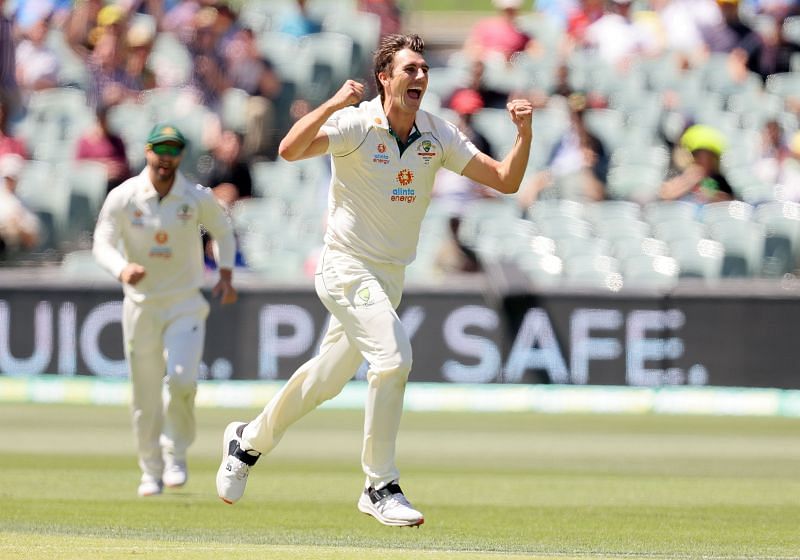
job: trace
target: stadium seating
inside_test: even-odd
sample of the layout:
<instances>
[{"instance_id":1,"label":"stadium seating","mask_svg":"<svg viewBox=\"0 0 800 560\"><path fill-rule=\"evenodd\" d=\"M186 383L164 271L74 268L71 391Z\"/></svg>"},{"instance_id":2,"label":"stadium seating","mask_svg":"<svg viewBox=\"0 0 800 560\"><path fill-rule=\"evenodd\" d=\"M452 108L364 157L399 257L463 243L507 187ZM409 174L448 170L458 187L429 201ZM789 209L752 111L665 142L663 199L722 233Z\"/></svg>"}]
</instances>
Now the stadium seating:
<instances>
[{"instance_id":1,"label":"stadium seating","mask_svg":"<svg viewBox=\"0 0 800 560\"><path fill-rule=\"evenodd\" d=\"M70 196L68 220L70 237L79 238L82 232L88 233L92 231L107 191L108 175L105 165L99 162L86 160L74 160L61 165L57 168L59 174L66 181Z\"/></svg>"},{"instance_id":2,"label":"stadium seating","mask_svg":"<svg viewBox=\"0 0 800 560\"><path fill-rule=\"evenodd\" d=\"M85 249L80 249L65 253L60 265L60 270L64 276L86 280L102 279L109 280L114 280L113 276L99 265L92 254L91 250Z\"/></svg>"},{"instance_id":3,"label":"stadium seating","mask_svg":"<svg viewBox=\"0 0 800 560\"><path fill-rule=\"evenodd\" d=\"M68 235L70 195L69 187L64 180L55 173L55 167L50 163L36 160L27 162L21 174L17 188L17 193L21 200L33 211L38 215L42 225L42 231L39 250L56 249L69 239Z\"/></svg>"},{"instance_id":4,"label":"stadium seating","mask_svg":"<svg viewBox=\"0 0 800 560\"><path fill-rule=\"evenodd\" d=\"M697 239L689 237L676 239L669 244L669 253L678 263L680 277L684 278L693 277L702 278L709 282L713 282L721 278L725 248L720 242L707 239Z\"/></svg>"}]
</instances>

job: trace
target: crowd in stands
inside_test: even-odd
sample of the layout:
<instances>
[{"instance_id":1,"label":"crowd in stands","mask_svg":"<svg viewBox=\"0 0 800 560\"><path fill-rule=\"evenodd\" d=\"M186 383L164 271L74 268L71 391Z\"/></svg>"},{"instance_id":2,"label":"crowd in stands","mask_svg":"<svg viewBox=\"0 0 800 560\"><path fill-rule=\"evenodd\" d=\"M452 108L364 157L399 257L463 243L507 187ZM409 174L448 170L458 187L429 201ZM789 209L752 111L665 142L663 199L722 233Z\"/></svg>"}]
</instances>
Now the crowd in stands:
<instances>
[{"instance_id":1,"label":"crowd in stands","mask_svg":"<svg viewBox=\"0 0 800 560\"><path fill-rule=\"evenodd\" d=\"M451 120L482 149L501 159L515 139L504 108L510 97L526 97L535 103L534 142L525 183L517 196L497 197L458 176L441 175L412 276L479 271L491 260L514 258L537 281L561 278L625 277L629 247L679 275L777 275L795 271L800 235L785 234L791 253L778 267L773 236L788 230L765 223L768 205L782 204L781 221L800 219L800 157L800 1L789 0L492 0L493 11L464 31L464 47L427 55L433 61L424 108ZM371 54L381 35L404 30L402 2L371 0L243 0L235 3L221 0L0 0L0 163L6 196L20 201L36 234L3 233L5 262L50 261L86 247L99 198L142 167L145 134L159 119L175 121L191 141L182 168L188 176L214 189L236 222L242 254L241 264L276 276L296 274L321 240L327 169L318 162L289 165L276 158L277 143L292 123L351 77L371 85ZM658 218L669 203L698 227L671 226L694 234L694 252L713 256L717 272L694 274ZM729 215L761 237L747 246L761 258L760 266L736 266L736 235L712 222L704 207L727 204ZM628 225L625 234L609 233L600 219ZM74 209L82 197L87 213Z\"/></svg>"}]
</instances>

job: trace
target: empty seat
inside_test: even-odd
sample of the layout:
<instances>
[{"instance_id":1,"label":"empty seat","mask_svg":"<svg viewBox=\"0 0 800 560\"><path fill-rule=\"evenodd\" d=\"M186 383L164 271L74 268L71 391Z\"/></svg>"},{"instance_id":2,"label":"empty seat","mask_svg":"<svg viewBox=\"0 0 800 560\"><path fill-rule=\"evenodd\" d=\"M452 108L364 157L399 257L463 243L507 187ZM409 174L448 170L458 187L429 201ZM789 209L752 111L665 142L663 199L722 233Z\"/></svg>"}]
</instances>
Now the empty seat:
<instances>
[{"instance_id":1,"label":"empty seat","mask_svg":"<svg viewBox=\"0 0 800 560\"><path fill-rule=\"evenodd\" d=\"M723 246L720 242L709 239L695 239L684 237L673 241L669 246L670 255L677 261L680 269L679 273L680 277L692 277L703 278L708 281L718 280L722 275L723 262L725 251Z\"/></svg>"},{"instance_id":2,"label":"empty seat","mask_svg":"<svg viewBox=\"0 0 800 560\"><path fill-rule=\"evenodd\" d=\"M679 264L674 258L665 256L634 255L623 261L621 269L625 287L631 287L653 289L666 289L674 287L677 283L679 272Z\"/></svg>"},{"instance_id":3,"label":"empty seat","mask_svg":"<svg viewBox=\"0 0 800 560\"><path fill-rule=\"evenodd\" d=\"M592 203L587 205L586 210L587 219L595 226L610 221L622 220L627 222L638 221L641 215L641 206L635 202L620 200L605 200Z\"/></svg>"},{"instance_id":4,"label":"empty seat","mask_svg":"<svg viewBox=\"0 0 800 560\"><path fill-rule=\"evenodd\" d=\"M536 200L526 211L527 216L534 221L556 217L579 218L584 218L585 214L585 205L577 201L556 199L549 200Z\"/></svg>"},{"instance_id":5,"label":"empty seat","mask_svg":"<svg viewBox=\"0 0 800 560\"><path fill-rule=\"evenodd\" d=\"M68 219L70 232L74 235L79 235L83 232L89 232L93 230L99 212L107 193L108 175L106 166L100 162L87 160L74 160L58 167L58 171L65 180L69 191L69 210Z\"/></svg>"},{"instance_id":6,"label":"empty seat","mask_svg":"<svg viewBox=\"0 0 800 560\"><path fill-rule=\"evenodd\" d=\"M663 222L672 221L678 222L683 221L694 221L697 214L697 206L689 202L676 200L658 200L650 203L644 206L643 211L644 219L654 227Z\"/></svg>"},{"instance_id":7,"label":"empty seat","mask_svg":"<svg viewBox=\"0 0 800 560\"><path fill-rule=\"evenodd\" d=\"M735 201L724 201L705 204L700 211L700 219L706 225L711 226L722 221L736 220L737 221L748 221L752 218L754 207L746 202L734 200Z\"/></svg>"},{"instance_id":8,"label":"empty seat","mask_svg":"<svg viewBox=\"0 0 800 560\"><path fill-rule=\"evenodd\" d=\"M42 232L39 249L57 248L67 241L70 194L69 188L64 179L54 172L54 166L50 163L32 160L27 162L20 176L16 191L21 200L39 217L42 225Z\"/></svg>"},{"instance_id":9,"label":"empty seat","mask_svg":"<svg viewBox=\"0 0 800 560\"><path fill-rule=\"evenodd\" d=\"M674 220L666 220L655 225L654 230L654 236L658 239L666 242L669 244L678 239L686 239L686 238L698 240L708 236L708 228L702 222L680 219Z\"/></svg>"},{"instance_id":10,"label":"empty seat","mask_svg":"<svg viewBox=\"0 0 800 560\"><path fill-rule=\"evenodd\" d=\"M710 228L711 238L721 243L725 249L722 274L726 277L754 277L760 275L763 260L765 237L765 227L760 223L738 220L722 220L713 224Z\"/></svg>"},{"instance_id":11,"label":"empty seat","mask_svg":"<svg viewBox=\"0 0 800 560\"><path fill-rule=\"evenodd\" d=\"M757 207L753 217L754 221L765 226L765 239L763 260L762 275L768 277L780 277L784 274L794 272L800 255L800 204L792 202L773 202L763 204Z\"/></svg>"}]
</instances>

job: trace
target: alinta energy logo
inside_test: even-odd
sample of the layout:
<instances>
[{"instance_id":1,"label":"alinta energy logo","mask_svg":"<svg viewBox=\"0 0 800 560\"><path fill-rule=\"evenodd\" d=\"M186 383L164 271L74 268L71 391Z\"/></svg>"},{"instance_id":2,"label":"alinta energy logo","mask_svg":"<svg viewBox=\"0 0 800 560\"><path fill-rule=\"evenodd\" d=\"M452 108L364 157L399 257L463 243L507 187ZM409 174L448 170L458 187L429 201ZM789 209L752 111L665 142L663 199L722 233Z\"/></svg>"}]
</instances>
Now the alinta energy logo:
<instances>
[{"instance_id":1,"label":"alinta energy logo","mask_svg":"<svg viewBox=\"0 0 800 560\"><path fill-rule=\"evenodd\" d=\"M395 202L404 202L410 204L414 202L416 198L415 188L394 188L391 193L390 201ZM414 176L412 171L408 169L402 169L397 175L397 180L400 185L404 187L408 186L413 182Z\"/></svg>"},{"instance_id":2,"label":"alinta energy logo","mask_svg":"<svg viewBox=\"0 0 800 560\"><path fill-rule=\"evenodd\" d=\"M169 239L169 236L167 232L163 230L158 230L154 236L155 245L151 247L148 257L169 259L172 255L172 248L166 245Z\"/></svg>"},{"instance_id":3,"label":"alinta energy logo","mask_svg":"<svg viewBox=\"0 0 800 560\"><path fill-rule=\"evenodd\" d=\"M414 176L412 171L408 169L402 169L397 175L397 179L401 186L406 186L413 182Z\"/></svg>"},{"instance_id":4,"label":"alinta energy logo","mask_svg":"<svg viewBox=\"0 0 800 560\"><path fill-rule=\"evenodd\" d=\"M385 153L387 149L386 145L382 143L379 143L376 148L377 152L373 156L372 162L375 163L386 165L390 162L390 155Z\"/></svg>"}]
</instances>

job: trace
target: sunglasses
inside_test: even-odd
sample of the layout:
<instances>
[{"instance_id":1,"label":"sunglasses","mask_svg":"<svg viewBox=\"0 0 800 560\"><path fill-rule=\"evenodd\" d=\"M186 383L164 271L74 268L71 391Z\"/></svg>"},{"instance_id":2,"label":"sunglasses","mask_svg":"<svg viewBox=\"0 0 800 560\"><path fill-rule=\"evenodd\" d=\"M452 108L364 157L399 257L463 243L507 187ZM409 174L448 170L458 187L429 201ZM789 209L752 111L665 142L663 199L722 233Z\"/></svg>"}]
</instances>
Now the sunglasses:
<instances>
[{"instance_id":1,"label":"sunglasses","mask_svg":"<svg viewBox=\"0 0 800 560\"><path fill-rule=\"evenodd\" d=\"M158 155L177 156L181 154L183 150L183 147L170 144L156 144L150 146L151 150Z\"/></svg>"}]
</instances>

